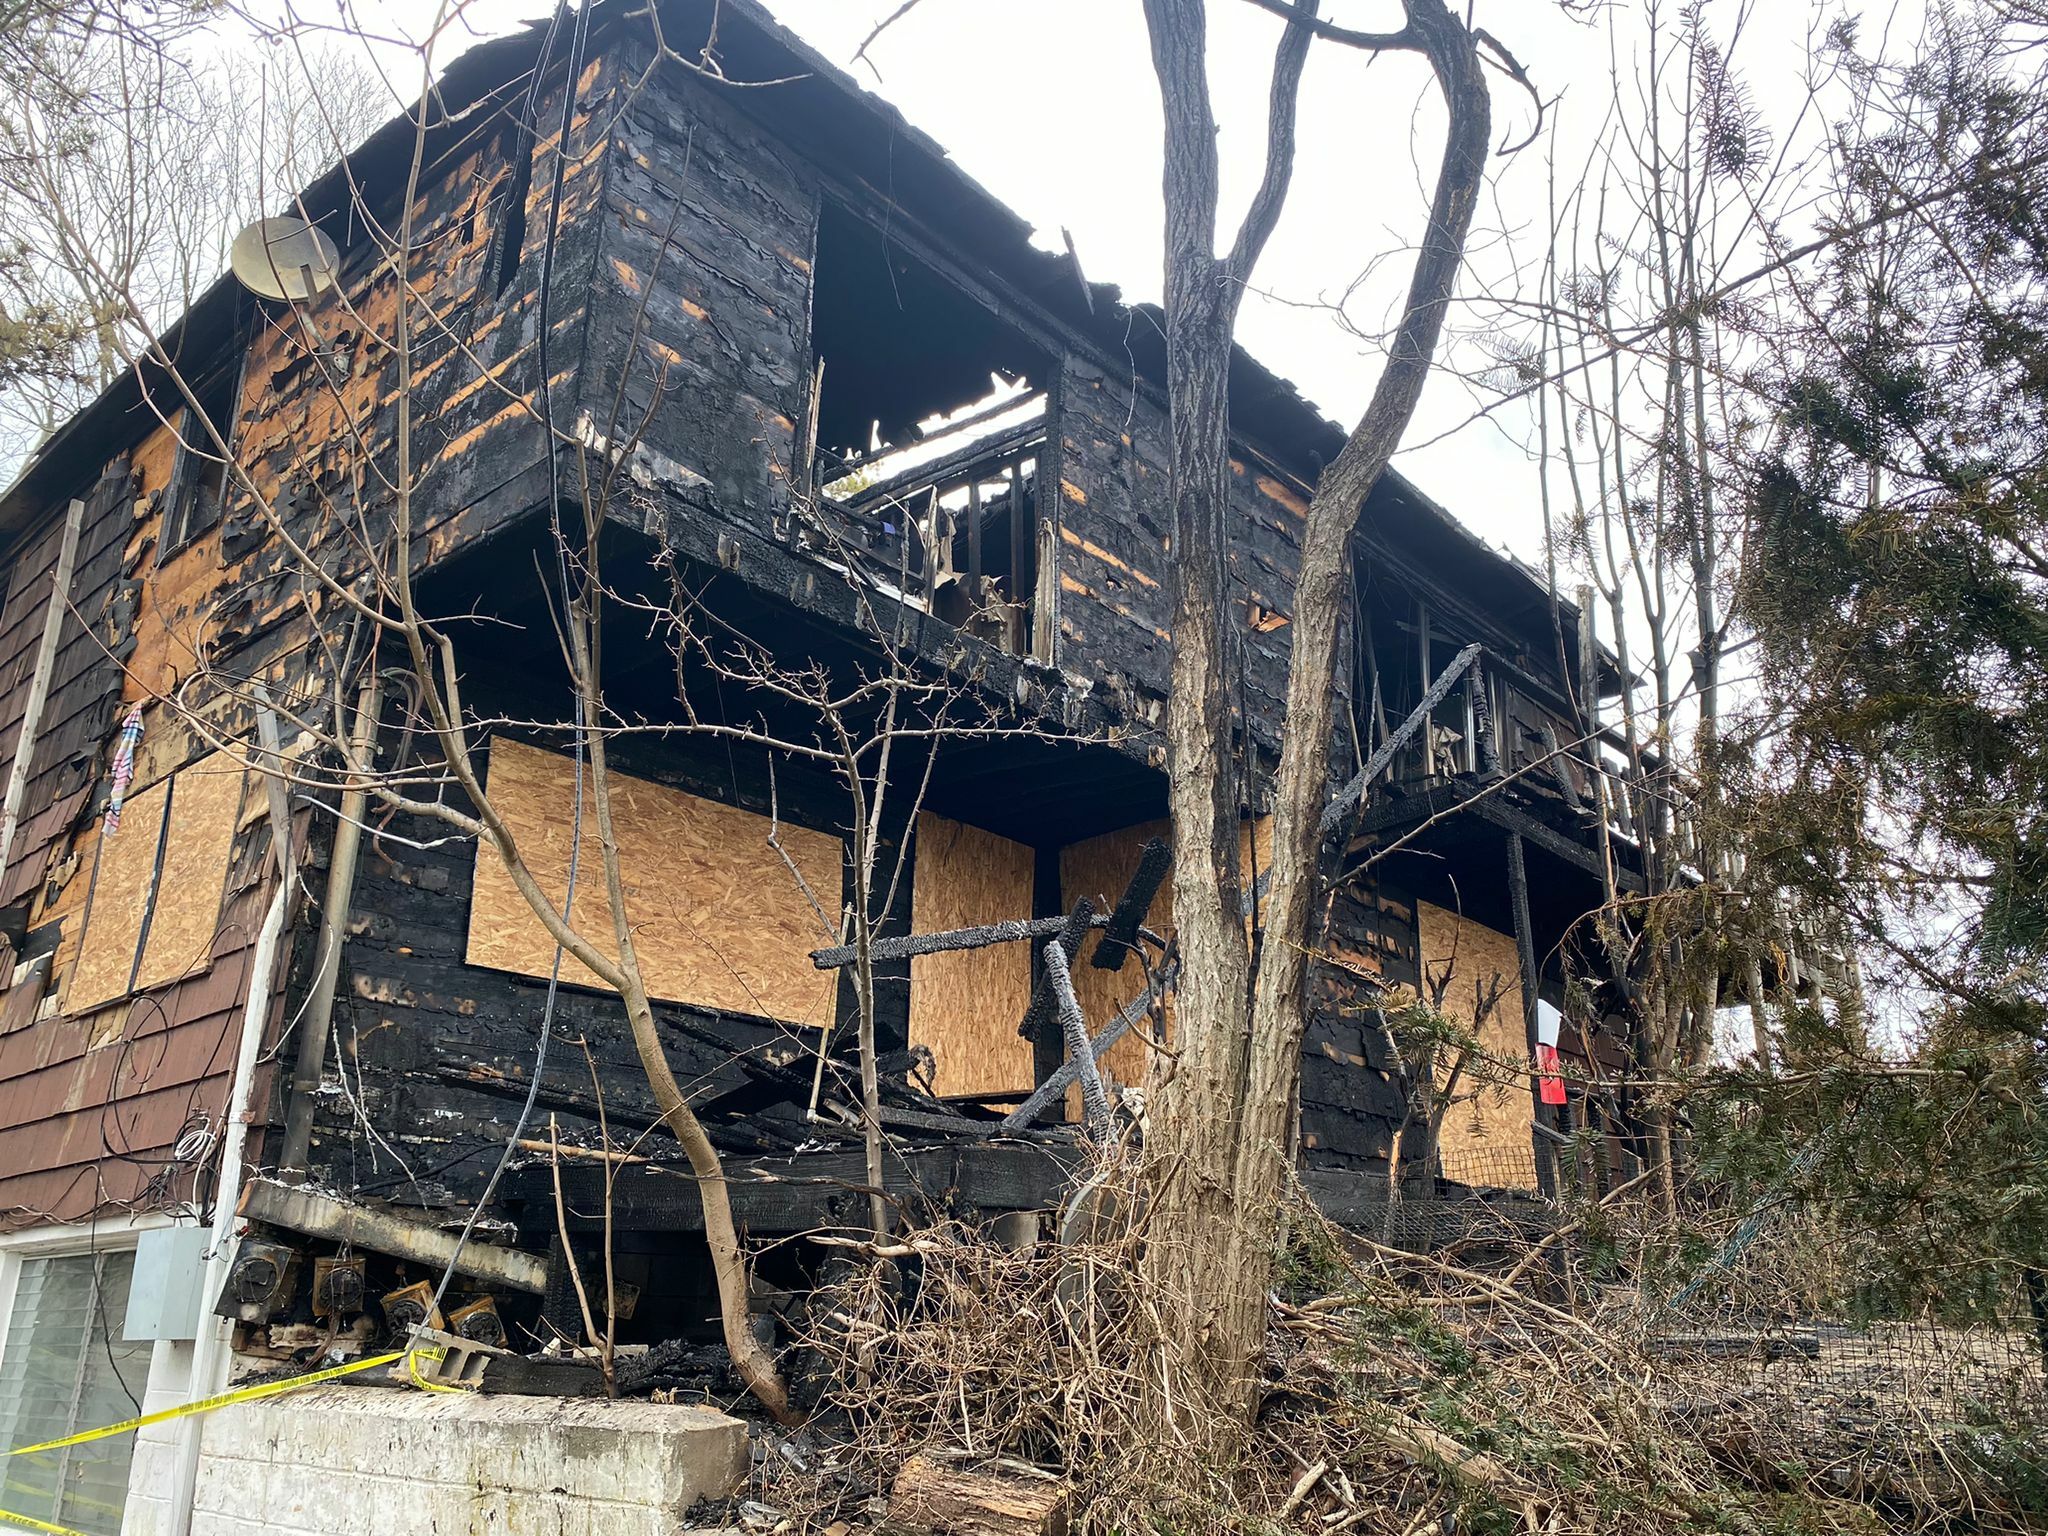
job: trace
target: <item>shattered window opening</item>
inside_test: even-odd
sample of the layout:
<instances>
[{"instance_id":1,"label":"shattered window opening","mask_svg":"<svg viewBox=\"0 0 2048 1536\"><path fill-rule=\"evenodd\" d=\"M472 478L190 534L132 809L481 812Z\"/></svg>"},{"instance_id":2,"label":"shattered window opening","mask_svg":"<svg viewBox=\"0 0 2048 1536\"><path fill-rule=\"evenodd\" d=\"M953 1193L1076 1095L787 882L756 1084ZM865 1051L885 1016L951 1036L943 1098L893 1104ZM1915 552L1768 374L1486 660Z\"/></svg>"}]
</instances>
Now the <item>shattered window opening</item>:
<instances>
[{"instance_id":1,"label":"shattered window opening","mask_svg":"<svg viewBox=\"0 0 2048 1536\"><path fill-rule=\"evenodd\" d=\"M815 511L872 582L903 588L903 598L948 623L1017 655L1032 650L1034 599L1040 568L1036 472L1048 433L1050 359L1014 328L880 230L828 200L821 211L813 299L813 349L823 373L814 409L817 435Z\"/></svg>"},{"instance_id":2,"label":"shattered window opening","mask_svg":"<svg viewBox=\"0 0 2048 1536\"><path fill-rule=\"evenodd\" d=\"M227 492L228 460L218 454L205 424L209 421L233 454L236 441L236 413L242 364L237 360L195 391L201 414L197 416L189 404L178 414L176 430L180 441L166 495L159 563L177 553L219 522Z\"/></svg>"},{"instance_id":3,"label":"shattered window opening","mask_svg":"<svg viewBox=\"0 0 2048 1536\"><path fill-rule=\"evenodd\" d=\"M502 299L516 279L521 265L527 225L527 203L531 188L532 164L535 150L531 129L523 128L510 135L509 152L512 170L492 187L488 195L488 221L496 231L488 281L494 298Z\"/></svg>"}]
</instances>

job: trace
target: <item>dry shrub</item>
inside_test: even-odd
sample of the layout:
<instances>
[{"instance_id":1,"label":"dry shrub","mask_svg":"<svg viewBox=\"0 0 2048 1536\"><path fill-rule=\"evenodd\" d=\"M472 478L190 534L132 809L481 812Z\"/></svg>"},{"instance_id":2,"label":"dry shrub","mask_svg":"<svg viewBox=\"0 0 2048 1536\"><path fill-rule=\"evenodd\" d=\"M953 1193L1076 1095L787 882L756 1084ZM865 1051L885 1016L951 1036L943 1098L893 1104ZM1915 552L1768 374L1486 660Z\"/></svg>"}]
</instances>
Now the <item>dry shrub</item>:
<instances>
[{"instance_id":1,"label":"dry shrub","mask_svg":"<svg viewBox=\"0 0 2048 1536\"><path fill-rule=\"evenodd\" d=\"M2024 1407L1850 1390L1836 1403L1808 1362L1771 1360L1764 1333L1754 1359L1673 1356L1668 1317L1644 1306L1640 1290L1572 1275L1568 1244L1482 1272L1342 1233L1297 1201L1273 1307L1262 1413L1249 1441L1203 1414L1168 1343L1180 1299L1155 1295L1138 1276L1142 1243L1171 1238L1110 1219L1091 1241L1010 1252L957 1223L932 1227L856 1257L812 1309L808 1343L830 1378L822 1408L843 1434L832 1475L770 1490L797 1530L879 1514L874 1497L911 1453L1046 1469L1071 1481L1080 1530L1108 1532L1502 1532L1862 1532L1938 1528L1998 1532L2039 1529L2048 1494L2025 1485L2034 1451ZM1134 1175L1125 1169L1097 1176L1107 1210L1136 1210Z\"/></svg>"},{"instance_id":2,"label":"dry shrub","mask_svg":"<svg viewBox=\"0 0 2048 1536\"><path fill-rule=\"evenodd\" d=\"M1137 1170L1113 1163L1089 1180L1087 1203L1100 1213L1089 1239L1011 1252L958 1222L934 1226L875 1250L814 1299L805 1344L827 1367L822 1413L847 1427L839 1495L811 1495L819 1516L839 1517L847 1495L883 1488L904 1459L920 1451L995 1463L1006 1461L1059 1470L1098 1529L1153 1529L1161 1519L1207 1519L1233 1504L1231 1480L1216 1471L1219 1423L1190 1408L1192 1375L1171 1352L1173 1302L1139 1280L1142 1244L1163 1239L1115 1213L1136 1210ZM793 1503L786 1486L776 1502Z\"/></svg>"}]
</instances>

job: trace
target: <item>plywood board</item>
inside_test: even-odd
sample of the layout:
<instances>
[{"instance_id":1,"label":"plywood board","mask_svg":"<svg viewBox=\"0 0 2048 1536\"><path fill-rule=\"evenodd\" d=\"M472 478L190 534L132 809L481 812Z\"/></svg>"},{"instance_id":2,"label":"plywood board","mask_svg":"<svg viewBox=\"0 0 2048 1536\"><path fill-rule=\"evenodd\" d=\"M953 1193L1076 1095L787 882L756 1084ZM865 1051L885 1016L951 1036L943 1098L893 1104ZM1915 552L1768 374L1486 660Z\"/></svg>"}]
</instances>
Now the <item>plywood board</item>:
<instances>
[{"instance_id":1,"label":"plywood board","mask_svg":"<svg viewBox=\"0 0 2048 1536\"><path fill-rule=\"evenodd\" d=\"M1012 942L976 950L913 957L911 964L910 1039L933 1050L936 1087L940 1095L1027 1095L1034 1085L1032 1046L1016 1030L1030 1002L1033 983L1031 945ZM1029 846L922 811L918 817L913 868L913 932L928 933L1033 916L1035 853Z\"/></svg>"},{"instance_id":2,"label":"plywood board","mask_svg":"<svg viewBox=\"0 0 2048 1536\"><path fill-rule=\"evenodd\" d=\"M79 949L64 995L64 1011L75 1016L128 993L153 885L158 847L170 791L169 779L126 797L118 831L97 835L94 867Z\"/></svg>"},{"instance_id":3,"label":"plywood board","mask_svg":"<svg viewBox=\"0 0 2048 1536\"><path fill-rule=\"evenodd\" d=\"M650 992L656 998L810 1026L831 1022L837 973L817 971L807 954L832 939L787 866L769 844L770 818L614 771L609 780L632 941ZM569 757L500 738L491 745L487 791L540 888L557 897L566 890L574 817L573 768ZM471 964L538 977L549 975L556 947L492 848L479 844L465 958ZM837 913L842 893L843 850L839 838L782 822L776 836L827 913ZM616 955L586 775L584 833L573 922L602 953ZM562 973L582 985L603 985L571 958Z\"/></svg>"},{"instance_id":4,"label":"plywood board","mask_svg":"<svg viewBox=\"0 0 2048 1536\"><path fill-rule=\"evenodd\" d=\"M1171 842L1171 824L1164 819L1115 830L1061 849L1062 907L1069 909L1085 895L1101 908L1118 900L1136 870L1143 845L1155 838ZM1118 972L1098 969L1089 962L1100 934L1084 945L1073 972L1076 993L1091 1033L1098 1032L1146 987L1145 968L1132 956ZM1135 1031L1110 1048L1101 1060L1117 1081L1133 1086L1141 1082L1149 1065L1150 1045ZM1271 855L1272 818L1261 818L1254 826L1241 827L1239 854L1246 881L1251 880L1256 852L1256 869L1264 871ZM1173 931L1173 887L1170 873L1154 900L1145 926L1166 937ZM1172 1008L1169 1000L1166 1023L1169 1042L1172 1036Z\"/></svg>"},{"instance_id":5,"label":"plywood board","mask_svg":"<svg viewBox=\"0 0 2048 1536\"><path fill-rule=\"evenodd\" d=\"M1527 1061L1528 1051L1517 947L1513 937L1427 902L1416 903L1425 997L1448 976L1442 1013L1473 1030L1480 999L1498 984L1498 1001L1475 1030L1482 1048L1498 1062L1513 1065ZM1440 1150L1445 1176L1470 1183L1526 1188L1538 1187L1531 1136L1531 1101L1526 1079L1475 1085L1469 1071L1441 1125Z\"/></svg>"},{"instance_id":6,"label":"plywood board","mask_svg":"<svg viewBox=\"0 0 2048 1536\"><path fill-rule=\"evenodd\" d=\"M214 753L178 771L172 782L170 825L137 987L143 990L203 969L210 963L228 864L243 798L243 769L224 753Z\"/></svg>"}]
</instances>

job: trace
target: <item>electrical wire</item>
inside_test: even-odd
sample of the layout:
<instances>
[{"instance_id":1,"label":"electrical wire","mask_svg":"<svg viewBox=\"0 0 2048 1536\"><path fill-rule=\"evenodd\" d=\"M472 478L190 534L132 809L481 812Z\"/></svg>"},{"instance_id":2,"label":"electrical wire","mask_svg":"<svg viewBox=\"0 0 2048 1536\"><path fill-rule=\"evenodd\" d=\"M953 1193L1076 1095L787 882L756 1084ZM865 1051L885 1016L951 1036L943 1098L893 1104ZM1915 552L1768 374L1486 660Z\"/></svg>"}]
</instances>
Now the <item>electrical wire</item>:
<instances>
[{"instance_id":1,"label":"electrical wire","mask_svg":"<svg viewBox=\"0 0 2048 1536\"><path fill-rule=\"evenodd\" d=\"M555 538L559 581L566 610L569 599L569 575L561 532L560 447L554 425L548 355L550 289L559 230L570 131L573 125L577 85L588 40L589 0L577 10L564 84L538 290L536 356L539 413L549 457L550 516ZM564 951L558 941L552 963L528 1094L504 1150L465 1222L427 1310L429 1318L438 1310L463 1252L526 1133L539 1096L552 1032ZM570 921L579 865L584 812L583 788L586 735L589 727L582 690L577 690L575 704L573 821L562 921ZM560 0L535 66L529 97L529 118L537 116L549 52L568 8L567 0Z\"/></svg>"}]
</instances>

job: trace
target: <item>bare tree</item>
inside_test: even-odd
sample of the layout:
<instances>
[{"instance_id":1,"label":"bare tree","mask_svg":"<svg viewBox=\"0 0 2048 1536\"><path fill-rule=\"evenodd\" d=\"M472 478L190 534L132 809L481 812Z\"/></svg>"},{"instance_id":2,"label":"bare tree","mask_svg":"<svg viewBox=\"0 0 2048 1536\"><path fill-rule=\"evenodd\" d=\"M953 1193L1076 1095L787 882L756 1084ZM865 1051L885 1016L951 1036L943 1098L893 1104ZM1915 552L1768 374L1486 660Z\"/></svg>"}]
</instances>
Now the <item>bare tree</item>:
<instances>
[{"instance_id":1,"label":"bare tree","mask_svg":"<svg viewBox=\"0 0 2048 1536\"><path fill-rule=\"evenodd\" d=\"M63 4L29 7L31 15L5 29L11 67L0 73L0 338L0 466L11 465L127 366L115 337L126 317L97 282L83 284L61 252L60 217L73 240L89 241L102 267L161 326L185 310L226 267L229 243L250 219L273 211L399 106L358 49L318 39L277 47L209 35L202 49L194 18L175 5L145 20L114 9Z\"/></svg>"},{"instance_id":2,"label":"bare tree","mask_svg":"<svg viewBox=\"0 0 2048 1536\"><path fill-rule=\"evenodd\" d=\"M1775 125L1767 121L1736 61L1755 14L1750 6L1725 14L1726 36L1711 33L1705 11L1651 4L1629 18L1608 17L1611 55L1628 62L1584 157L1564 165L1552 143L1550 237L1533 294L1502 300L1495 334L1529 333L1528 344L1496 343L1492 380L1512 394L1536 380L1534 439L1545 512L1545 556L1552 582L1581 581L1581 625L1610 641L1624 684L1615 718L1604 718L1591 665L1569 666L1563 625L1556 627L1560 664L1577 683L1581 733L1593 774L1607 891L1588 944L1634 999L1637 1073L1659 1083L1706 1065L1726 974L1743 978L1764 1050L1762 953L1792 948L1770 894L1748 879L1727 787L1742 778L1754 738L1728 729L1728 659L1742 641L1731 602L1743 528L1730 507L1735 461L1769 409L1745 382L1758 357L1759 300L1734 291L1732 276L1771 255L1805 184L1829 63L1816 47ZM1641 1103L1657 1191L1668 1206L1677 1200L1670 1095L1656 1090ZM1646 892L1624 898L1613 879L1620 837L1641 862Z\"/></svg>"},{"instance_id":3,"label":"bare tree","mask_svg":"<svg viewBox=\"0 0 2048 1536\"><path fill-rule=\"evenodd\" d=\"M359 188L354 212L378 251L360 290L330 289L314 305L287 304L277 316L288 352L319 363L323 328L343 318L364 337L373 362L391 378L388 438L349 434L345 443L359 463L334 522L342 530L339 551L307 543L279 502L295 488L266 483L229 441L233 423L212 419L162 332L161 295L92 217L93 203L53 170L39 171L55 259L105 322L102 333L122 364L163 382L151 399L166 419L182 406L186 450L216 459L303 591L306 670L285 697L258 696L235 658L207 659L166 703L197 733L299 790L427 818L490 849L559 950L617 993L664 1128L679 1142L697 1179L728 1349L737 1372L772 1414L793 1413L773 1357L749 1328L747 1264L731 1211L722 1162L667 1060L626 897L608 744L622 722L609 713L602 675L607 593L594 557L614 488L622 482L624 457L555 422L546 385L524 393L496 384L547 433L557 468L554 531L562 562L556 623L577 719L563 723L586 763L591 831L604 898L574 916L560 893L543 887L479 766L481 724L463 702L463 661L449 626L419 605L419 524L434 463L417 445L422 359L431 352L474 362L469 343L436 303L436 267L425 252L422 152L438 120L432 40L443 36L458 7L443 6L420 54L421 100L411 111L413 152L405 182L388 204ZM394 670L408 697L418 752L402 763L379 762L379 717L387 680ZM308 748L285 759L225 727L260 704L274 708ZM575 119L573 93L561 88L557 144L567 147L592 119ZM317 376L347 417L349 378L319 365ZM601 442L631 445L636 434L612 421L599 424ZM553 154L556 195L568 153L599 153L598 143Z\"/></svg>"}]
</instances>

